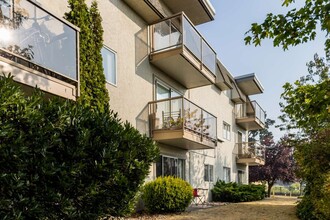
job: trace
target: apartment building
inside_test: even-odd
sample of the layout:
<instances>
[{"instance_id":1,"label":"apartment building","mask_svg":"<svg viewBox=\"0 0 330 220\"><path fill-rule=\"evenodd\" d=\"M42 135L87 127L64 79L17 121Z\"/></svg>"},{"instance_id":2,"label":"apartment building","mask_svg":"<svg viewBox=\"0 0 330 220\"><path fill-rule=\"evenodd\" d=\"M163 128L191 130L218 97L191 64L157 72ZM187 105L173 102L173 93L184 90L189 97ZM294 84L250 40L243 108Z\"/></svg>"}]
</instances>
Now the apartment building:
<instances>
[{"instance_id":1,"label":"apartment building","mask_svg":"<svg viewBox=\"0 0 330 220\"><path fill-rule=\"evenodd\" d=\"M159 161L150 168L149 180L162 175L175 175L188 181L193 187L204 189L207 196L217 179L242 183L248 183L249 166L264 164L264 148L257 143L248 143L248 131L265 128L265 113L258 103L250 100L249 96L262 93L263 89L255 74L233 77L221 62L212 46L196 29L196 25L212 21L216 14L209 0L98 0L100 12L103 19L104 37L104 46L102 53L107 85L110 95L110 105L122 119L130 122L141 132L147 134L157 142L161 153ZM11 72L16 80L28 92L37 85L50 96L54 95L75 100L79 95L79 51L78 47L79 29L62 18L68 9L66 0L59 0L55 3L48 0L0 0L2 23L0 30L0 72ZM18 23L9 28L5 21L21 15L25 19L16 19Z\"/></svg>"}]
</instances>

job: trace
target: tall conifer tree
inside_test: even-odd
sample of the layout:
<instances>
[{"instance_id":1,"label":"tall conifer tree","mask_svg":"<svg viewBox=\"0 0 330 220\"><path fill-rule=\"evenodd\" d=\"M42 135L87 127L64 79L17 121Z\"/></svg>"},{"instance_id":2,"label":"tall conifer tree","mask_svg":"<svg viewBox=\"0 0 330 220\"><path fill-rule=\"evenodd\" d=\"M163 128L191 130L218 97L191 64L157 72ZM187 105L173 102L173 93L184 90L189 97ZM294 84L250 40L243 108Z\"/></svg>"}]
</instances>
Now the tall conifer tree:
<instances>
[{"instance_id":1,"label":"tall conifer tree","mask_svg":"<svg viewBox=\"0 0 330 220\"><path fill-rule=\"evenodd\" d=\"M107 111L109 106L109 96L105 84L105 78L102 65L102 60L101 51L103 40L103 29L101 23L102 20L97 7L95 0L92 4L92 8L89 10L84 0L68 0L70 10L71 11L65 14L65 18L72 23L80 28L79 43L80 48L79 52L80 56L80 96L78 100L80 102L85 106L89 106L93 109L98 109L101 111Z\"/></svg>"}]
</instances>

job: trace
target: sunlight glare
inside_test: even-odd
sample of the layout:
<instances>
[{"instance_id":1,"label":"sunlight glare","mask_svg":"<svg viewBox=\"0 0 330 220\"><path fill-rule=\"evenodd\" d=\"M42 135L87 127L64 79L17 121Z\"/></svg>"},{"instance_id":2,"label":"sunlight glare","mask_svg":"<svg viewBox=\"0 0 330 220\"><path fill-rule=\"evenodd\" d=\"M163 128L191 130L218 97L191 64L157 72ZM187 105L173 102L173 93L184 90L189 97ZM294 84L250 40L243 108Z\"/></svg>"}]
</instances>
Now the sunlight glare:
<instances>
[{"instance_id":1,"label":"sunlight glare","mask_svg":"<svg viewBox=\"0 0 330 220\"><path fill-rule=\"evenodd\" d=\"M1 41L5 42L8 42L10 40L11 36L9 29L3 28L4 27L0 28L0 43Z\"/></svg>"}]
</instances>

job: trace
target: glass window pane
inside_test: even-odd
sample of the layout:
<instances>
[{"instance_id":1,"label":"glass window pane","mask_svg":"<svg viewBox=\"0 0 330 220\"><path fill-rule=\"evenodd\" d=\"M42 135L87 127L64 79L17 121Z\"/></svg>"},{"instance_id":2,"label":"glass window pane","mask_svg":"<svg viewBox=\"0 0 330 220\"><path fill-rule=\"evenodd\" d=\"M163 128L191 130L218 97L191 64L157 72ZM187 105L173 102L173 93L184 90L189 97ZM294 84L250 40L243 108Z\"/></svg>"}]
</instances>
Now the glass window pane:
<instances>
[{"instance_id":1,"label":"glass window pane","mask_svg":"<svg viewBox=\"0 0 330 220\"><path fill-rule=\"evenodd\" d=\"M182 159L178 159L178 177L182 178L180 179L185 179L185 160Z\"/></svg>"},{"instance_id":2,"label":"glass window pane","mask_svg":"<svg viewBox=\"0 0 330 220\"><path fill-rule=\"evenodd\" d=\"M209 176L210 178L209 177L210 182L213 182L213 165L209 165Z\"/></svg>"},{"instance_id":3,"label":"glass window pane","mask_svg":"<svg viewBox=\"0 0 330 220\"><path fill-rule=\"evenodd\" d=\"M208 165L204 165L204 181L208 181Z\"/></svg>"},{"instance_id":4,"label":"glass window pane","mask_svg":"<svg viewBox=\"0 0 330 220\"><path fill-rule=\"evenodd\" d=\"M230 168L226 167L222 168L224 169L224 180L226 183L230 182Z\"/></svg>"},{"instance_id":5,"label":"glass window pane","mask_svg":"<svg viewBox=\"0 0 330 220\"><path fill-rule=\"evenodd\" d=\"M180 94L173 90L171 90L171 98L182 96Z\"/></svg>"},{"instance_id":6,"label":"glass window pane","mask_svg":"<svg viewBox=\"0 0 330 220\"><path fill-rule=\"evenodd\" d=\"M171 158L171 174L172 176L176 176L177 174L177 159Z\"/></svg>"},{"instance_id":7,"label":"glass window pane","mask_svg":"<svg viewBox=\"0 0 330 220\"><path fill-rule=\"evenodd\" d=\"M156 163L156 177L162 176L162 156L160 156Z\"/></svg>"},{"instance_id":8,"label":"glass window pane","mask_svg":"<svg viewBox=\"0 0 330 220\"><path fill-rule=\"evenodd\" d=\"M171 175L171 158L165 157L163 157L163 172L164 170L163 176L167 176Z\"/></svg>"},{"instance_id":9,"label":"glass window pane","mask_svg":"<svg viewBox=\"0 0 330 220\"><path fill-rule=\"evenodd\" d=\"M157 92L156 90L157 93L156 96L157 100L165 99L170 98L170 89L158 83L156 85L157 89L156 87Z\"/></svg>"},{"instance_id":10,"label":"glass window pane","mask_svg":"<svg viewBox=\"0 0 330 220\"><path fill-rule=\"evenodd\" d=\"M104 72L106 79L106 81L115 85L117 84L116 65L116 54L110 50L104 47L103 47L101 51L102 56L103 60L103 64Z\"/></svg>"}]
</instances>

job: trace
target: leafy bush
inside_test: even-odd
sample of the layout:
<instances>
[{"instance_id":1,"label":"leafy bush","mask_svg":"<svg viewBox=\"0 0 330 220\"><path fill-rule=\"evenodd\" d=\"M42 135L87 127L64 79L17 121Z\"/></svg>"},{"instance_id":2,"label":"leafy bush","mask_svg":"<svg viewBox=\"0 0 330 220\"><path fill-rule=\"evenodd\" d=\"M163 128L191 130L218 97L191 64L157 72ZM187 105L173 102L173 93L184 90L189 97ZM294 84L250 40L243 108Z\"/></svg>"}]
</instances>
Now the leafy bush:
<instances>
[{"instance_id":1,"label":"leafy bush","mask_svg":"<svg viewBox=\"0 0 330 220\"><path fill-rule=\"evenodd\" d=\"M0 206L0 216L5 219L97 219L108 214L115 215L123 215L129 212L137 192L149 172L149 167L158 155L158 149L152 140L142 135L128 123L122 124L114 113L107 113L96 110L92 111L88 108L74 102L58 100L46 100L39 93L29 97L25 97L19 87L13 83L11 79L5 78L0 81Z\"/></svg>"},{"instance_id":2,"label":"leafy bush","mask_svg":"<svg viewBox=\"0 0 330 220\"><path fill-rule=\"evenodd\" d=\"M236 183L230 182L232 183L225 183L224 181L218 180L211 191L213 200L217 202L242 202L260 200L264 198L265 196L265 186L263 185L255 185L251 184L247 185L241 185Z\"/></svg>"},{"instance_id":3,"label":"leafy bush","mask_svg":"<svg viewBox=\"0 0 330 220\"><path fill-rule=\"evenodd\" d=\"M330 148L330 127L319 131L309 140L295 145L295 158L299 167L298 174L306 183L305 194L301 201L297 207L297 216L301 219L330 219Z\"/></svg>"},{"instance_id":4,"label":"leafy bush","mask_svg":"<svg viewBox=\"0 0 330 220\"><path fill-rule=\"evenodd\" d=\"M156 180L149 182L144 186L142 198L148 211L152 213L161 213L182 212L188 207L192 200L193 196L193 189L190 184L183 180L179 178L173 177L167 176L169 177L158 177Z\"/></svg>"}]
</instances>

